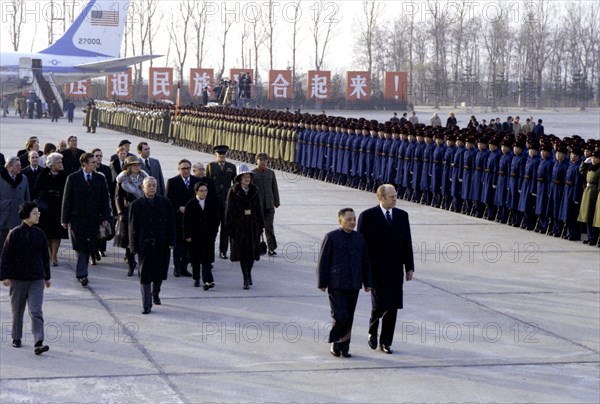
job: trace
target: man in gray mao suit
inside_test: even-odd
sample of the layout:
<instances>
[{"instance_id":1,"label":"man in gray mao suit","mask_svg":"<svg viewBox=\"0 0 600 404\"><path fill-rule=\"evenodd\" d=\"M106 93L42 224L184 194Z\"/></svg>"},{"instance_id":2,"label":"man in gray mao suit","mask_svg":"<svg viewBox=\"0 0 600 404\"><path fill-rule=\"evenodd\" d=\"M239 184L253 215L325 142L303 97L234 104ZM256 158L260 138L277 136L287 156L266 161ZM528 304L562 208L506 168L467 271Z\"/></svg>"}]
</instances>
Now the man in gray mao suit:
<instances>
[{"instance_id":1,"label":"man in gray mao suit","mask_svg":"<svg viewBox=\"0 0 600 404\"><path fill-rule=\"evenodd\" d=\"M280 206L280 201L277 182L275 172L267 167L269 156L265 153L258 153L256 157L257 167L251 171L255 174L253 177L253 182L259 189L259 195L264 214L265 232L268 249L268 254L272 256L276 255L277 244L274 232L274 219L275 209Z\"/></svg>"},{"instance_id":2,"label":"man in gray mao suit","mask_svg":"<svg viewBox=\"0 0 600 404\"><path fill-rule=\"evenodd\" d=\"M150 176L154 177L157 182L157 194L161 196L165 196L165 181L163 175L162 169L159 160L150 157L150 147L147 142L143 141L137 145L137 150L139 157L142 162L142 169Z\"/></svg>"}]
</instances>

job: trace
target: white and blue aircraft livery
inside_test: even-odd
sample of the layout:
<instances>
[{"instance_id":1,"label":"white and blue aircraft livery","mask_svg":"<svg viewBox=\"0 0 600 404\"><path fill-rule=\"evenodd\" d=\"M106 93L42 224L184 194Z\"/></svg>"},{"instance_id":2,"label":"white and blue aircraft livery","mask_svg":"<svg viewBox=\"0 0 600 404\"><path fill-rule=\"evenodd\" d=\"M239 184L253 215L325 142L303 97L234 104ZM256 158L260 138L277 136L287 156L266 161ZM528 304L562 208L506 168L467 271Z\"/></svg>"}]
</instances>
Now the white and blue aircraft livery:
<instances>
[{"instance_id":1,"label":"white and blue aircraft livery","mask_svg":"<svg viewBox=\"0 0 600 404\"><path fill-rule=\"evenodd\" d=\"M0 53L0 93L7 94L21 91L32 83L33 78L32 68L37 68L45 76L51 76L58 86L68 82L83 80L112 73L125 71L131 65L159 57L161 55L147 55L119 58L120 49L125 28L130 0L90 0L77 18L64 34L53 44L37 53L5 52Z\"/></svg>"}]
</instances>

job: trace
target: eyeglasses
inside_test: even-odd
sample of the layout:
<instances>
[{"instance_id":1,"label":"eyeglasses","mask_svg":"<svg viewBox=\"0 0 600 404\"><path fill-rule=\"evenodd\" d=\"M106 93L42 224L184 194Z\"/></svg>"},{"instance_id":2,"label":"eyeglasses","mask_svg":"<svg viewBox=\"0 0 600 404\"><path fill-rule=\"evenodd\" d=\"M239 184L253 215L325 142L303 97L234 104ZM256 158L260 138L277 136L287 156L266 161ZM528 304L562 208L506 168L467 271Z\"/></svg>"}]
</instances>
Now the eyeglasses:
<instances>
[{"instance_id":1,"label":"eyeglasses","mask_svg":"<svg viewBox=\"0 0 600 404\"><path fill-rule=\"evenodd\" d=\"M189 167L180 167L180 170L189 170L192 168L188 166Z\"/></svg>"}]
</instances>

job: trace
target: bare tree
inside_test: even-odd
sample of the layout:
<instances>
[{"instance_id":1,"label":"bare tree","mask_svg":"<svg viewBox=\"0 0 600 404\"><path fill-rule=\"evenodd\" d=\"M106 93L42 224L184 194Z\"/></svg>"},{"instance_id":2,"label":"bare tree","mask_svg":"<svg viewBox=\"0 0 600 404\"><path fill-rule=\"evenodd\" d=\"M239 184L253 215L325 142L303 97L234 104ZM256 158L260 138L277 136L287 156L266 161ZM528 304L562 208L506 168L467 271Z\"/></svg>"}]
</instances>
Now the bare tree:
<instances>
[{"instance_id":1,"label":"bare tree","mask_svg":"<svg viewBox=\"0 0 600 404\"><path fill-rule=\"evenodd\" d=\"M178 12L179 21L175 21L175 15L174 13L171 19L171 23L169 29L169 33L170 39L175 48L178 75L180 83L183 83L184 71L184 66L187 59L189 46L189 35L191 28L191 16L195 7L192 0L183 0L179 2Z\"/></svg>"},{"instance_id":2,"label":"bare tree","mask_svg":"<svg viewBox=\"0 0 600 404\"><path fill-rule=\"evenodd\" d=\"M299 29L299 25L301 14L300 1L297 1L294 5L294 11L292 25L292 40L291 44L292 56L292 62L291 66L292 74L292 83L296 83L296 60L297 50L300 41L298 37Z\"/></svg>"},{"instance_id":3,"label":"bare tree","mask_svg":"<svg viewBox=\"0 0 600 404\"><path fill-rule=\"evenodd\" d=\"M464 34L464 25L467 9L466 0L462 0L458 5L455 20L456 23L452 32L453 41L451 43L454 47L453 79L454 83L453 100L453 107L456 108L457 106L459 92L458 90L460 57L462 53L462 46Z\"/></svg>"},{"instance_id":4,"label":"bare tree","mask_svg":"<svg viewBox=\"0 0 600 404\"><path fill-rule=\"evenodd\" d=\"M442 90L446 88L447 77L446 68L447 51L446 48L447 41L446 40L449 23L447 13L442 6L439 1L434 1L428 0L427 5L428 12L432 17L429 33L432 39L434 52L433 65L433 84L432 89L434 97L434 107L439 109L440 103L440 98L444 95Z\"/></svg>"},{"instance_id":5,"label":"bare tree","mask_svg":"<svg viewBox=\"0 0 600 404\"><path fill-rule=\"evenodd\" d=\"M25 21L24 6L25 0L11 0L7 8L10 10L10 22L6 24L12 46L14 51L18 51L19 49L21 38L22 28Z\"/></svg>"},{"instance_id":6,"label":"bare tree","mask_svg":"<svg viewBox=\"0 0 600 404\"><path fill-rule=\"evenodd\" d=\"M256 19L253 24L253 29L252 34L254 53L254 75L253 82L256 84L258 76L258 63L260 47L265 43L266 37L262 24L259 24Z\"/></svg>"},{"instance_id":7,"label":"bare tree","mask_svg":"<svg viewBox=\"0 0 600 404\"><path fill-rule=\"evenodd\" d=\"M320 71L323 66L324 59L329 42L333 36L333 31L334 25L340 21L337 18L338 7L337 3L329 2L325 3L324 0L320 0L316 2L310 7L313 12L313 16L312 35L314 42L315 70Z\"/></svg>"},{"instance_id":8,"label":"bare tree","mask_svg":"<svg viewBox=\"0 0 600 404\"><path fill-rule=\"evenodd\" d=\"M204 54L205 41L206 35L206 31L209 21L209 16L207 10L208 6L206 0L201 1L196 3L196 9L192 16L195 33L196 45L196 61L197 67L202 67Z\"/></svg>"},{"instance_id":9,"label":"bare tree","mask_svg":"<svg viewBox=\"0 0 600 404\"><path fill-rule=\"evenodd\" d=\"M241 36L240 35L241 45L241 66L242 68L246 68L246 61L245 52L247 48L247 44L250 34L249 24L245 21L244 22L242 28L240 32ZM249 60L248 63L252 63Z\"/></svg>"},{"instance_id":10,"label":"bare tree","mask_svg":"<svg viewBox=\"0 0 600 404\"><path fill-rule=\"evenodd\" d=\"M382 3L371 0L363 0L362 5L362 10L361 17L355 22L360 28L358 34L358 38L355 49L355 52L361 65L365 67L372 77L374 50L374 45L377 40L377 27L381 22L383 8Z\"/></svg>"},{"instance_id":11,"label":"bare tree","mask_svg":"<svg viewBox=\"0 0 600 404\"><path fill-rule=\"evenodd\" d=\"M507 63L506 59L506 53L510 50L509 43L511 38L511 34L508 25L506 22L508 9L505 5L500 5L500 14L486 22L482 30L483 38L488 62L487 79L491 86L491 92L493 104L492 107L495 111L496 106L502 95L502 80L503 80Z\"/></svg>"},{"instance_id":12,"label":"bare tree","mask_svg":"<svg viewBox=\"0 0 600 404\"><path fill-rule=\"evenodd\" d=\"M276 23L275 12L275 7L280 3L269 0L263 4L268 7L266 18L260 18L264 26L264 30L266 37L266 45L269 55L269 69L273 70L274 44Z\"/></svg>"},{"instance_id":13,"label":"bare tree","mask_svg":"<svg viewBox=\"0 0 600 404\"><path fill-rule=\"evenodd\" d=\"M228 14L223 14L222 19L222 24L223 22L222 29L223 27L221 44L222 48L222 59L220 69L217 78L220 79L222 78L225 70L227 38L227 36L231 28L234 21L232 18L228 18Z\"/></svg>"}]
</instances>

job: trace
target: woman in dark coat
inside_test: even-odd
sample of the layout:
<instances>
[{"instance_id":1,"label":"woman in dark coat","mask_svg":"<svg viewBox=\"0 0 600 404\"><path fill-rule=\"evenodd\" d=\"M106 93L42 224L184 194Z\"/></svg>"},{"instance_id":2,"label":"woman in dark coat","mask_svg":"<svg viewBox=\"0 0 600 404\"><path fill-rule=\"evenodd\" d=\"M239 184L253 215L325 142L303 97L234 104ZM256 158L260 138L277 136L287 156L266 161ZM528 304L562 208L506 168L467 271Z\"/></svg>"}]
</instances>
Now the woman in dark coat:
<instances>
[{"instance_id":1,"label":"woman in dark coat","mask_svg":"<svg viewBox=\"0 0 600 404\"><path fill-rule=\"evenodd\" d=\"M50 253L50 259L53 266L58 266L57 254L61 243L61 239L68 239L68 231L61 226L61 216L62 200L67 176L63 169L62 161L63 155L55 152L48 155L46 161L47 167L42 170L33 187L32 198L38 202L39 209L41 213L39 226L44 232L48 241Z\"/></svg>"},{"instance_id":2,"label":"woman in dark coat","mask_svg":"<svg viewBox=\"0 0 600 404\"><path fill-rule=\"evenodd\" d=\"M194 185L194 189L196 196L186 204L183 219L183 236L186 242L190 243L189 253L193 271L194 287L200 287L200 267L202 267L202 279L204 283L203 288L207 290L215 286L212 270L215 253L215 241L220 223L220 219L219 215L220 211L215 195L209 195L209 191L207 183L203 182L199 182Z\"/></svg>"},{"instance_id":3,"label":"woman in dark coat","mask_svg":"<svg viewBox=\"0 0 600 404\"><path fill-rule=\"evenodd\" d=\"M227 211L226 215L231 245L231 254L230 258L232 262L240 261L243 278L243 288L247 290L252 283L251 271L254 262L260 259L259 245L260 241L260 236L264 228L264 219L257 186L251 183L253 174L246 164L241 164L238 170L238 174L235 178L235 183L229 191L227 201Z\"/></svg>"},{"instance_id":4,"label":"woman in dark coat","mask_svg":"<svg viewBox=\"0 0 600 404\"><path fill-rule=\"evenodd\" d=\"M131 156L126 158L123 170L116 178L115 203L117 208L118 218L117 228L114 240L114 246L126 249L126 257L129 269L128 276L133 276L135 268L137 265L134 254L129 250L128 225L128 213L129 205L135 200L143 196L142 185L144 178L149 177L141 168L141 162L136 156Z\"/></svg>"}]
</instances>

